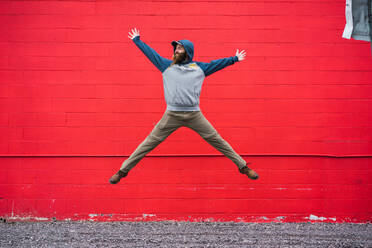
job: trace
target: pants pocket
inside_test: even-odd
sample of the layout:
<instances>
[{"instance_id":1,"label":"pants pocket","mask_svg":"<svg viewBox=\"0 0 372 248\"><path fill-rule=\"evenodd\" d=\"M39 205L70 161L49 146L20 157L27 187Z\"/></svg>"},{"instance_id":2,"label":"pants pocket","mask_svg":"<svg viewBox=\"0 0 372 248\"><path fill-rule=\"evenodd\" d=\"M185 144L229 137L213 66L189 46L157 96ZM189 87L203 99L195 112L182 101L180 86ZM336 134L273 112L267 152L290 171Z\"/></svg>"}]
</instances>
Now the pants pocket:
<instances>
[{"instance_id":1,"label":"pants pocket","mask_svg":"<svg viewBox=\"0 0 372 248\"><path fill-rule=\"evenodd\" d=\"M165 113L159 122L159 129L164 130L167 126L169 122L169 118L170 118L168 113L166 111Z\"/></svg>"}]
</instances>

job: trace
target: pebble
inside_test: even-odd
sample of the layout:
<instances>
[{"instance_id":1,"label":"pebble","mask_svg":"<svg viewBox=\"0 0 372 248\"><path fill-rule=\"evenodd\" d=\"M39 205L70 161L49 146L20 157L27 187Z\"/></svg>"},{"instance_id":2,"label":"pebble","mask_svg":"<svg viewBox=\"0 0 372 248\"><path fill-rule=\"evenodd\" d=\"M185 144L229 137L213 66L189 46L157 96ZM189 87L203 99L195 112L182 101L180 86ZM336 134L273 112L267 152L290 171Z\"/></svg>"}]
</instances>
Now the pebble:
<instances>
[{"instance_id":1,"label":"pebble","mask_svg":"<svg viewBox=\"0 0 372 248\"><path fill-rule=\"evenodd\" d=\"M372 247L372 225L368 223L361 224L351 223L257 223L229 222L178 222L174 221L134 222L101 222L79 221L55 221L51 222L0 222L0 247L132 247L237 247L307 247L346 247L351 248Z\"/></svg>"}]
</instances>

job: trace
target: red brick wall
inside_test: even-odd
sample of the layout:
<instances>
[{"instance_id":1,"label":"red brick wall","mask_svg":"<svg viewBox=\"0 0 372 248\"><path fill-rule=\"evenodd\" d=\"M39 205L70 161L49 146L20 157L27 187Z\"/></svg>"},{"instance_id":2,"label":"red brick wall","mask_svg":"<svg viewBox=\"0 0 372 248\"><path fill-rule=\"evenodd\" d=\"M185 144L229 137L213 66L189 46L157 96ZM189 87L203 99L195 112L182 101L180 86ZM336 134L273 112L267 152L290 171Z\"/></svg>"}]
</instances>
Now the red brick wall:
<instances>
[{"instance_id":1,"label":"red brick wall","mask_svg":"<svg viewBox=\"0 0 372 248\"><path fill-rule=\"evenodd\" d=\"M306 221L340 221L363 222L372 220L372 115L370 109L372 101L372 57L369 42L343 39L342 34L345 23L345 2L271 1L248 1L0 1L1 34L0 39L0 216L15 219L44 219L153 220L175 219L181 220ZM171 40L190 39L195 45L195 60L204 62L234 55L237 49L246 51L246 59L212 75L205 80L201 95L201 110L220 133L245 160L254 162L254 167L262 177L257 181L251 181L237 172L236 166L191 130L184 128L177 130L135 167L126 180L114 186L108 184L108 179L144 139L161 117L166 107L161 74L127 36L133 27L140 29L141 39L165 57L170 58L172 53Z\"/></svg>"}]
</instances>

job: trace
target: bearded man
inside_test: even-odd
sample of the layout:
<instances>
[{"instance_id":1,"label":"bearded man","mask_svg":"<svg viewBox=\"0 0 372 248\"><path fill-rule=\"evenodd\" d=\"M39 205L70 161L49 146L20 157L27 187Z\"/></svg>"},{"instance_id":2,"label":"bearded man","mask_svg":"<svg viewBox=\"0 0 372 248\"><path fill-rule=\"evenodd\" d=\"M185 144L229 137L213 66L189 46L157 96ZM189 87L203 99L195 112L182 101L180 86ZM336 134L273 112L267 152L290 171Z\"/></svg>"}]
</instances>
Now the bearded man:
<instances>
[{"instance_id":1,"label":"bearded man","mask_svg":"<svg viewBox=\"0 0 372 248\"><path fill-rule=\"evenodd\" d=\"M129 171L148 153L161 143L172 133L182 126L189 128L195 131L205 140L237 165L239 172L246 175L251 179L258 179L258 174L253 170L247 166L251 162L247 162L240 156L233 149L219 134L202 113L199 106L199 98L203 82L205 78L215 72L244 59L246 52L237 50L236 55L230 57L214 60L209 63L193 61L194 51L194 46L192 42L188 40L184 40L172 41L173 51L172 61L159 55L156 51L141 40L139 31L135 28L130 31L128 36L144 54L160 71L163 77L164 94L167 107L162 117L147 137L122 164L118 172L113 175L109 180L110 184L115 184L128 175Z\"/></svg>"}]
</instances>

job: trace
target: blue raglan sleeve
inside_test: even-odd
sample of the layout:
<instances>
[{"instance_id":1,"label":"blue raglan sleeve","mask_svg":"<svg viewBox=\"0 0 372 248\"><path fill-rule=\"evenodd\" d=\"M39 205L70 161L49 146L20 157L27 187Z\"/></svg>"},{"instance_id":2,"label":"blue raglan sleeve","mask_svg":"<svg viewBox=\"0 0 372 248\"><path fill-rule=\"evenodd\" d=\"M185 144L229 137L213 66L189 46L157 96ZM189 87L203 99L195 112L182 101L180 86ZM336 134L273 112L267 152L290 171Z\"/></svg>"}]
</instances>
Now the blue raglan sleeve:
<instances>
[{"instance_id":1,"label":"blue raglan sleeve","mask_svg":"<svg viewBox=\"0 0 372 248\"><path fill-rule=\"evenodd\" d=\"M208 76L215 72L224 68L228 66L233 64L238 61L238 57L237 56L234 56L230 57L220 59L214 60L213 59L210 63L200 62L196 62L200 68L204 71L205 76Z\"/></svg>"},{"instance_id":2,"label":"blue raglan sleeve","mask_svg":"<svg viewBox=\"0 0 372 248\"><path fill-rule=\"evenodd\" d=\"M132 39L135 44L145 55L158 69L162 72L170 65L172 61L168 59L164 58L158 54L155 50L142 41L140 40L140 36L136 36L136 37Z\"/></svg>"}]
</instances>

